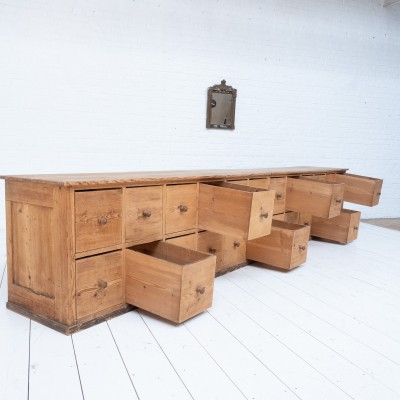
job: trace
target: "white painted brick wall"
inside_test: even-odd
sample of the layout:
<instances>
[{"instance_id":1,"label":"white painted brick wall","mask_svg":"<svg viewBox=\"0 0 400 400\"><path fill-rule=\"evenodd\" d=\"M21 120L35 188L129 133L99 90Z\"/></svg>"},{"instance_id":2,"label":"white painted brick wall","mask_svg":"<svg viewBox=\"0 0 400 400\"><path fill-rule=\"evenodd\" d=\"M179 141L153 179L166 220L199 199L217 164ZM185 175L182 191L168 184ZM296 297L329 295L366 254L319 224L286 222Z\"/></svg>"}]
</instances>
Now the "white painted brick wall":
<instances>
[{"instance_id":1,"label":"white painted brick wall","mask_svg":"<svg viewBox=\"0 0 400 400\"><path fill-rule=\"evenodd\" d=\"M400 6L382 8L377 0L245 0L200 0L196 1L128 0L1 0L0 7L0 174L211 168L262 167L306 165L348 167L351 172L385 178L381 204L376 208L353 207L364 211L364 217L400 217ZM238 90L235 131L205 130L206 88L224 79ZM0 208L4 210L4 187L1 183ZM0 229L4 229L4 211L1 210Z\"/></svg>"}]
</instances>

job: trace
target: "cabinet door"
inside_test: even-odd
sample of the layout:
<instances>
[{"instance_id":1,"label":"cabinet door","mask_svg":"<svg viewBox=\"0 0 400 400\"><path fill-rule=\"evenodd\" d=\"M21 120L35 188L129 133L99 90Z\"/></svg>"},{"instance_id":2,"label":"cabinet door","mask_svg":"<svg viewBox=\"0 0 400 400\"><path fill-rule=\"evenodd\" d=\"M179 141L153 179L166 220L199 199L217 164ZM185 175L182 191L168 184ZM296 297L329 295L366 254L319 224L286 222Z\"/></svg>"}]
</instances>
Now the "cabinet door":
<instances>
[{"instance_id":1,"label":"cabinet door","mask_svg":"<svg viewBox=\"0 0 400 400\"><path fill-rule=\"evenodd\" d=\"M121 220L122 210L122 189L112 189L110 190L101 190L81 191L75 192L75 221L76 243L76 252L80 252L97 249L104 247L120 244L122 240L122 224Z\"/></svg>"},{"instance_id":2,"label":"cabinet door","mask_svg":"<svg viewBox=\"0 0 400 400\"><path fill-rule=\"evenodd\" d=\"M186 184L182 185L171 185L166 187L166 234L170 234L196 228L197 204L197 184Z\"/></svg>"},{"instance_id":3,"label":"cabinet door","mask_svg":"<svg viewBox=\"0 0 400 400\"><path fill-rule=\"evenodd\" d=\"M148 187L126 188L126 241L130 242L143 243L162 239L162 186L152 186Z\"/></svg>"}]
</instances>

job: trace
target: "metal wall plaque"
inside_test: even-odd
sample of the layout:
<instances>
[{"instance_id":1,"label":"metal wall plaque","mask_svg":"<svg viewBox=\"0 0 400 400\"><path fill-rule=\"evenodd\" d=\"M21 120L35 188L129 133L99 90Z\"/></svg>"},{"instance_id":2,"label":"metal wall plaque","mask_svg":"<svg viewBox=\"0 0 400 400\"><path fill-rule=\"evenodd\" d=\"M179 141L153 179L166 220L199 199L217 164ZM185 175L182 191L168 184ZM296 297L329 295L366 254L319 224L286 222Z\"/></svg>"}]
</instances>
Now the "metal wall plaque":
<instances>
[{"instance_id":1,"label":"metal wall plaque","mask_svg":"<svg viewBox=\"0 0 400 400\"><path fill-rule=\"evenodd\" d=\"M207 117L206 127L214 129L235 129L235 110L237 90L230 86L226 85L226 81L222 80L220 85L215 85L208 88Z\"/></svg>"}]
</instances>

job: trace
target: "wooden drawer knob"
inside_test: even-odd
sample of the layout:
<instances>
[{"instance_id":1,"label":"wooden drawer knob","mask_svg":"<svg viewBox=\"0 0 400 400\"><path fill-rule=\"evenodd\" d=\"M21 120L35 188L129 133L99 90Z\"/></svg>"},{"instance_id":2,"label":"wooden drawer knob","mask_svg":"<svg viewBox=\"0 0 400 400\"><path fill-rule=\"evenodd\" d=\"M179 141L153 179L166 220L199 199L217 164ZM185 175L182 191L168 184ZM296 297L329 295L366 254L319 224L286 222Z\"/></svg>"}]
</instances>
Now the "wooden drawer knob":
<instances>
[{"instance_id":1,"label":"wooden drawer knob","mask_svg":"<svg viewBox=\"0 0 400 400\"><path fill-rule=\"evenodd\" d=\"M353 230L357 231L359 229L357 228L359 227L355 226L354 225Z\"/></svg>"},{"instance_id":2,"label":"wooden drawer knob","mask_svg":"<svg viewBox=\"0 0 400 400\"><path fill-rule=\"evenodd\" d=\"M214 248L210 248L209 247L208 252L212 254L216 254L216 249Z\"/></svg>"},{"instance_id":3,"label":"wooden drawer knob","mask_svg":"<svg viewBox=\"0 0 400 400\"><path fill-rule=\"evenodd\" d=\"M284 196L280 193L276 193L276 199L282 199L283 197Z\"/></svg>"},{"instance_id":4,"label":"wooden drawer knob","mask_svg":"<svg viewBox=\"0 0 400 400\"><path fill-rule=\"evenodd\" d=\"M107 288L108 284L107 282L103 280L99 280L98 282L98 286L103 289Z\"/></svg>"},{"instance_id":5,"label":"wooden drawer knob","mask_svg":"<svg viewBox=\"0 0 400 400\"><path fill-rule=\"evenodd\" d=\"M266 218L267 219L269 215L269 213L267 212L263 213L261 213L260 216L260 218Z\"/></svg>"},{"instance_id":6,"label":"wooden drawer knob","mask_svg":"<svg viewBox=\"0 0 400 400\"><path fill-rule=\"evenodd\" d=\"M343 203L342 202L342 200L340 199L336 199L336 203L339 204Z\"/></svg>"},{"instance_id":7,"label":"wooden drawer knob","mask_svg":"<svg viewBox=\"0 0 400 400\"><path fill-rule=\"evenodd\" d=\"M98 218L98 223L101 225L106 225L108 221L108 218L104 216L102 216Z\"/></svg>"},{"instance_id":8,"label":"wooden drawer knob","mask_svg":"<svg viewBox=\"0 0 400 400\"><path fill-rule=\"evenodd\" d=\"M196 288L196 292L200 294L204 294L205 293L205 289L207 289L203 286L204 287L198 287Z\"/></svg>"},{"instance_id":9,"label":"wooden drawer knob","mask_svg":"<svg viewBox=\"0 0 400 400\"><path fill-rule=\"evenodd\" d=\"M236 248L240 247L241 243L240 245L240 242L236 241L235 240L233 244L234 248Z\"/></svg>"},{"instance_id":10,"label":"wooden drawer knob","mask_svg":"<svg viewBox=\"0 0 400 400\"><path fill-rule=\"evenodd\" d=\"M304 245L299 245L299 250L303 251L306 250L306 246Z\"/></svg>"},{"instance_id":11,"label":"wooden drawer knob","mask_svg":"<svg viewBox=\"0 0 400 400\"><path fill-rule=\"evenodd\" d=\"M180 212L186 212L188 211L188 207L184 205L179 205L178 208Z\"/></svg>"},{"instance_id":12,"label":"wooden drawer knob","mask_svg":"<svg viewBox=\"0 0 400 400\"><path fill-rule=\"evenodd\" d=\"M146 218L150 217L152 214L150 210L143 210L142 212L142 216Z\"/></svg>"}]
</instances>

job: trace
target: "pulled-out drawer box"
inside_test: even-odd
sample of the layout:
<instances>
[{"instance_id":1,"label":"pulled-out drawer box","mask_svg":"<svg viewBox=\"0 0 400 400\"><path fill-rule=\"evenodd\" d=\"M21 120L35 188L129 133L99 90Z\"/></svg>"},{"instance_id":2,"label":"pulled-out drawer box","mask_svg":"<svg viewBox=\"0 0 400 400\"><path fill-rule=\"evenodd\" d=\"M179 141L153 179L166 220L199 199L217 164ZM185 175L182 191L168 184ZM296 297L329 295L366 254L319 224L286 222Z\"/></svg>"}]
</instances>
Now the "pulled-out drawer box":
<instances>
[{"instance_id":1,"label":"pulled-out drawer box","mask_svg":"<svg viewBox=\"0 0 400 400\"><path fill-rule=\"evenodd\" d=\"M374 206L379 203L383 181L382 179L373 178L371 177L345 173L343 174L328 174L304 177L304 179L310 179L315 180L315 179L327 182L344 184L344 201L367 206Z\"/></svg>"},{"instance_id":2,"label":"pulled-out drawer box","mask_svg":"<svg viewBox=\"0 0 400 400\"><path fill-rule=\"evenodd\" d=\"M215 268L215 256L184 248L164 242L154 242L152 243L135 246L125 249L126 285L126 302L174 322L180 323L204 311L212 305Z\"/></svg>"},{"instance_id":3,"label":"pulled-out drawer box","mask_svg":"<svg viewBox=\"0 0 400 400\"><path fill-rule=\"evenodd\" d=\"M308 226L288 223L283 221L273 220L271 234L267 236L253 240L247 242L247 246L246 255L248 259L261 262L276 267L284 269L293 269L306 261L310 229Z\"/></svg>"},{"instance_id":4,"label":"pulled-out drawer box","mask_svg":"<svg viewBox=\"0 0 400 400\"><path fill-rule=\"evenodd\" d=\"M360 221L361 213L353 210L343 209L340 215L336 217L328 219L316 217L312 217L311 236L313 236L341 243L349 243L357 238Z\"/></svg>"},{"instance_id":5,"label":"pulled-out drawer box","mask_svg":"<svg viewBox=\"0 0 400 400\"><path fill-rule=\"evenodd\" d=\"M330 218L339 215L342 208L343 202L344 185L335 183L326 182L319 180L296 178L287 178L286 205L287 210L293 211L297 211L301 213L313 215L325 218Z\"/></svg>"},{"instance_id":6,"label":"pulled-out drawer box","mask_svg":"<svg viewBox=\"0 0 400 400\"><path fill-rule=\"evenodd\" d=\"M227 182L214 183L206 184L201 183L199 187L199 202L198 223L199 229L202 229L239 238L250 239L268 235L271 229L271 225L273 210L274 198L275 192L254 187L234 184Z\"/></svg>"}]
</instances>

